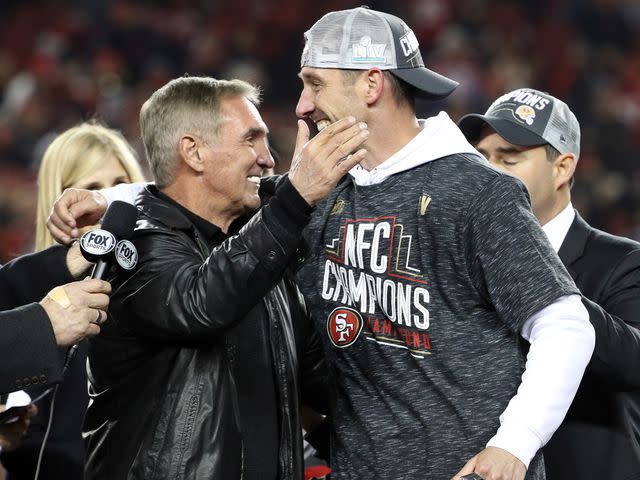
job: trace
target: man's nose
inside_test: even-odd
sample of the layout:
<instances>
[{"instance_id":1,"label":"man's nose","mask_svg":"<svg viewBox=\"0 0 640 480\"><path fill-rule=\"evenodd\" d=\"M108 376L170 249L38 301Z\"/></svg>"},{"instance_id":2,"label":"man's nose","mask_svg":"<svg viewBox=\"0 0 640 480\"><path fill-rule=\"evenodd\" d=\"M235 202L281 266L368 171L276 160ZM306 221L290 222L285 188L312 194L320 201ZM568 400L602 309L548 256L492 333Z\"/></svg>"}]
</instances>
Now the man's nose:
<instances>
[{"instance_id":1,"label":"man's nose","mask_svg":"<svg viewBox=\"0 0 640 480\"><path fill-rule=\"evenodd\" d=\"M274 167L275 162L268 147L265 147L264 151L259 154L257 158L257 162L262 168L269 169Z\"/></svg>"},{"instance_id":2,"label":"man's nose","mask_svg":"<svg viewBox=\"0 0 640 480\"><path fill-rule=\"evenodd\" d=\"M299 100L296 107L296 113L297 117L302 118L309 116L313 112L315 108L312 98L311 92L305 87L302 91L300 95Z\"/></svg>"}]
</instances>

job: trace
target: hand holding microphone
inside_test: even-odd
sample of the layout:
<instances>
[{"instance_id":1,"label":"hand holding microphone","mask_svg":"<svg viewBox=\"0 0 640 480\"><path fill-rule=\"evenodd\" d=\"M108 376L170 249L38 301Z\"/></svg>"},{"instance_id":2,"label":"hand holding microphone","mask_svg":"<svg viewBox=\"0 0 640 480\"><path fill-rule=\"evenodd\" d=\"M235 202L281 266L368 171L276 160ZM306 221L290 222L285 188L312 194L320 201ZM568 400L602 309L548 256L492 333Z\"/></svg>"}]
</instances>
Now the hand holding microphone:
<instances>
[{"instance_id":1,"label":"hand holding microphone","mask_svg":"<svg viewBox=\"0 0 640 480\"><path fill-rule=\"evenodd\" d=\"M93 230L84 234L80 242L81 253L88 261L96 263L90 279L74 282L53 288L40 303L49 317L58 346L73 346L83 339L97 335L100 331L100 326L107 318L107 310L111 288L110 284L102 279L115 259L123 268L132 269L137 260L137 253L134 246L126 239L132 236L137 218L137 209L132 205L122 202L114 202L106 213L100 230Z\"/></svg>"},{"instance_id":2,"label":"hand holding microphone","mask_svg":"<svg viewBox=\"0 0 640 480\"><path fill-rule=\"evenodd\" d=\"M80 250L85 259L95 263L91 278L103 279L115 261L122 268L129 270L133 268L137 262L137 252L134 245L129 241L134 231L138 211L133 205L120 201L114 201L109 207L106 212L100 229L88 231L80 239Z\"/></svg>"},{"instance_id":3,"label":"hand holding microphone","mask_svg":"<svg viewBox=\"0 0 640 480\"><path fill-rule=\"evenodd\" d=\"M111 287L108 282L96 279L89 279L55 287L40 303L49 317L58 346L70 346L76 344L85 338L97 335L100 331L99 325L106 319L106 311L108 306Z\"/></svg>"},{"instance_id":4,"label":"hand holding microphone","mask_svg":"<svg viewBox=\"0 0 640 480\"><path fill-rule=\"evenodd\" d=\"M95 264L90 278L53 289L41 303L51 320L58 345L70 346L65 362L64 371L68 368L77 350L77 345L81 340L97 335L100 331L100 326L107 318L108 295L111 291L111 285L103 280L115 260L122 268L129 270L136 266L137 260L137 252L134 245L128 240L133 234L137 217L137 208L125 202L115 201L110 206L104 216L101 229L86 232L80 239L80 250L85 259Z\"/></svg>"}]
</instances>

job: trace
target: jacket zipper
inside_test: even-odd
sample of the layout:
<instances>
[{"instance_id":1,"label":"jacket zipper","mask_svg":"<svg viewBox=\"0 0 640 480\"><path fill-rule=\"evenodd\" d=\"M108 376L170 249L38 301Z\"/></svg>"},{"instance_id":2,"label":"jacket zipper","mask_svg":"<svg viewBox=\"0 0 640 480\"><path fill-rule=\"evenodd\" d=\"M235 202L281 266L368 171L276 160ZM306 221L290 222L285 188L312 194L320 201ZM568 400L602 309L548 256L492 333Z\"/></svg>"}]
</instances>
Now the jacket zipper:
<instances>
[{"instance_id":1,"label":"jacket zipper","mask_svg":"<svg viewBox=\"0 0 640 480\"><path fill-rule=\"evenodd\" d=\"M282 342L284 342L284 333L279 331L279 318L274 311L275 309L270 300L271 292L264 299L270 319L273 330L272 334L276 337L275 342L272 340L272 351L274 366L276 369L279 381L278 390L281 404L280 409L283 430L280 434L289 440L281 443L280 448L280 456L282 459L282 464L285 471L280 472L280 478L287 479L291 477L293 470L293 457L292 448L288 443L293 440L291 433L293 427L288 420L289 415L285 415L285 395L289 402L291 393L287 389L287 373L282 366L283 362L282 353Z\"/></svg>"},{"instance_id":2,"label":"jacket zipper","mask_svg":"<svg viewBox=\"0 0 640 480\"><path fill-rule=\"evenodd\" d=\"M205 245L200 236L196 228L194 226L192 229L196 243L201 255L203 261L206 261L210 253L209 247ZM245 447L244 442L240 434L241 467L240 472L240 480L243 480L245 477ZM226 337L224 343L228 355L228 347ZM230 365L231 369L233 367ZM240 428L240 424L238 427Z\"/></svg>"}]
</instances>

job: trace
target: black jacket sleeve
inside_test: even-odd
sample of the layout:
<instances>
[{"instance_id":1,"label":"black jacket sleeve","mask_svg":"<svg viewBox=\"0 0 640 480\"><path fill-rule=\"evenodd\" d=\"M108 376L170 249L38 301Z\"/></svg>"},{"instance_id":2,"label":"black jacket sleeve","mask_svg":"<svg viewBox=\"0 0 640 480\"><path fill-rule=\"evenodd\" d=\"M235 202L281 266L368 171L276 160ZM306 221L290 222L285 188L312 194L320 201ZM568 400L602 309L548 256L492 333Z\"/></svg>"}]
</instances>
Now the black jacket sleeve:
<instances>
[{"instance_id":1,"label":"black jacket sleeve","mask_svg":"<svg viewBox=\"0 0 640 480\"><path fill-rule=\"evenodd\" d=\"M591 299L583 297L583 303L589 312L590 320L595 330L596 336L595 350L588 368L589 373L596 376L605 385L614 390L625 391L640 388L640 251L636 250L627 254L610 271L608 278L603 279L601 294Z\"/></svg>"},{"instance_id":2,"label":"black jacket sleeve","mask_svg":"<svg viewBox=\"0 0 640 480\"><path fill-rule=\"evenodd\" d=\"M114 318L135 318L137 322L126 326L139 334L162 341L204 342L243 318L281 278L285 270L294 257L311 209L305 204L299 204L296 216L289 212L297 192L285 182L279 186L276 195L242 227L238 234L227 239L204 258L205 251L194 251L194 240L179 230L161 231L151 228L137 230L133 240L140 255L136 272L120 284L120 279L114 280L115 290L110 308L114 308Z\"/></svg>"},{"instance_id":3,"label":"black jacket sleeve","mask_svg":"<svg viewBox=\"0 0 640 480\"><path fill-rule=\"evenodd\" d=\"M55 286L74 281L66 266L66 248L62 246L55 246L40 252L19 257L0 268L0 392L11 392L33 385L43 385L61 381L63 359L57 347L53 330L46 312L37 302L45 296Z\"/></svg>"},{"instance_id":4,"label":"black jacket sleeve","mask_svg":"<svg viewBox=\"0 0 640 480\"><path fill-rule=\"evenodd\" d=\"M42 385L59 382L62 375L62 357L56 346L55 336L48 317L43 308L37 303L33 303L10 310L0 312L0 385L0 394L18 390L35 385Z\"/></svg>"},{"instance_id":5,"label":"black jacket sleeve","mask_svg":"<svg viewBox=\"0 0 640 480\"><path fill-rule=\"evenodd\" d=\"M66 266L66 257L67 249L59 244L36 253L29 254L18 257L0 268L0 310L11 309L32 302L41 300L53 287L74 281Z\"/></svg>"}]
</instances>

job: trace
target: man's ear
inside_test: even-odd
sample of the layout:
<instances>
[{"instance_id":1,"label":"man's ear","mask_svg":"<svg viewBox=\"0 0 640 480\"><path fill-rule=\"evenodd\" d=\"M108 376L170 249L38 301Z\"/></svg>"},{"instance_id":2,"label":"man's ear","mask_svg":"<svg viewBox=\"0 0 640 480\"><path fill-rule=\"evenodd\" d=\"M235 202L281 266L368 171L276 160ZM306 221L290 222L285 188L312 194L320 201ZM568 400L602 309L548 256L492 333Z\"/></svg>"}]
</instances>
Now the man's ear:
<instances>
[{"instance_id":1,"label":"man's ear","mask_svg":"<svg viewBox=\"0 0 640 480\"><path fill-rule=\"evenodd\" d=\"M577 161L575 155L572 153L565 153L557 157L554 162L554 170L555 176L554 181L554 185L557 190L565 184L570 185L572 179L577 165Z\"/></svg>"},{"instance_id":2,"label":"man's ear","mask_svg":"<svg viewBox=\"0 0 640 480\"><path fill-rule=\"evenodd\" d=\"M365 101L370 105L378 101L382 93L386 79L383 72L377 68L372 68L367 71L366 75L362 77L366 82L365 89Z\"/></svg>"},{"instance_id":3,"label":"man's ear","mask_svg":"<svg viewBox=\"0 0 640 480\"><path fill-rule=\"evenodd\" d=\"M199 173L203 172L204 166L203 161L200 156L199 149L202 145L201 140L196 136L189 134L185 134L179 139L178 150L180 158L193 170Z\"/></svg>"}]
</instances>

